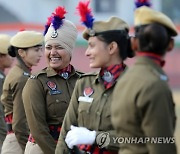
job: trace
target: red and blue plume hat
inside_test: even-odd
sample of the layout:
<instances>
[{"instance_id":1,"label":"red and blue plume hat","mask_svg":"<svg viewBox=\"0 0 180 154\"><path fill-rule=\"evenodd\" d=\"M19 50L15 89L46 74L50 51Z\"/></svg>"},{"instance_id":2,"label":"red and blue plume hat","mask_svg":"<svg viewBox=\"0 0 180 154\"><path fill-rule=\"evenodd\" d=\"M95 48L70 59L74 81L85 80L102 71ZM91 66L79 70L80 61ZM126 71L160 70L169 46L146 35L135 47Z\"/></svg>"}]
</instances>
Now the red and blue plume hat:
<instances>
[{"instance_id":1,"label":"red and blue plume hat","mask_svg":"<svg viewBox=\"0 0 180 154\"><path fill-rule=\"evenodd\" d=\"M146 6L151 7L151 3L150 0L135 0L136 9L137 8L138 8L142 6Z\"/></svg>"},{"instance_id":2,"label":"red and blue plume hat","mask_svg":"<svg viewBox=\"0 0 180 154\"><path fill-rule=\"evenodd\" d=\"M44 35L47 33L48 29L49 28L52 21L52 16L51 16L47 18L47 21L45 26Z\"/></svg>"},{"instance_id":3,"label":"red and blue plume hat","mask_svg":"<svg viewBox=\"0 0 180 154\"><path fill-rule=\"evenodd\" d=\"M47 32L48 30L48 29L52 23L52 25L55 31L60 28L63 24L63 19L65 19L65 14L67 13L64 7L58 6L55 10L49 18L48 16L47 22L45 26L44 36Z\"/></svg>"},{"instance_id":4,"label":"red and blue plume hat","mask_svg":"<svg viewBox=\"0 0 180 154\"><path fill-rule=\"evenodd\" d=\"M81 1L79 2L77 7L76 8L78 12L78 13L80 16L81 17L80 20L84 26L85 25L88 29L92 29L93 28L93 24L94 18L92 14L91 8L89 8L89 5L90 1L88 0L87 1L83 1L85 2Z\"/></svg>"}]
</instances>

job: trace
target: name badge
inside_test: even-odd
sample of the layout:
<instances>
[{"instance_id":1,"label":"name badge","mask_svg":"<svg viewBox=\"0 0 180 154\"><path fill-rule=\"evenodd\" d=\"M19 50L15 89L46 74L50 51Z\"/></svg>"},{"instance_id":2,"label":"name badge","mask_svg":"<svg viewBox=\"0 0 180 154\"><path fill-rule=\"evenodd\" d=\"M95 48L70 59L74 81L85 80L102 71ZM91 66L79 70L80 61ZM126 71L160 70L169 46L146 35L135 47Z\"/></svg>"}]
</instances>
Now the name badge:
<instances>
[{"instance_id":1,"label":"name badge","mask_svg":"<svg viewBox=\"0 0 180 154\"><path fill-rule=\"evenodd\" d=\"M91 103L93 102L93 98L89 97L80 96L78 99L78 101L81 101Z\"/></svg>"}]
</instances>

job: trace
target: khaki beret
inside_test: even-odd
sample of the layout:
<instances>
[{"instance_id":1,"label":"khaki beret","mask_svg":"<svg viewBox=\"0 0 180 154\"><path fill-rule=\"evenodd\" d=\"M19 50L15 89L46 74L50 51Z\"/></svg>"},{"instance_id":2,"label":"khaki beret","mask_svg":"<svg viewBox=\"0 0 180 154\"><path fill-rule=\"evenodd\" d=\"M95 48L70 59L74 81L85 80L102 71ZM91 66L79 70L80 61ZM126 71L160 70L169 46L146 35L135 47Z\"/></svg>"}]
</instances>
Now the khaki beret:
<instances>
[{"instance_id":1,"label":"khaki beret","mask_svg":"<svg viewBox=\"0 0 180 154\"><path fill-rule=\"evenodd\" d=\"M21 31L19 32L11 38L10 43L12 46L22 48L27 48L35 46L39 44L42 44L44 40L44 38L43 34L42 34L38 32L32 31Z\"/></svg>"},{"instance_id":2,"label":"khaki beret","mask_svg":"<svg viewBox=\"0 0 180 154\"><path fill-rule=\"evenodd\" d=\"M134 22L135 26L147 25L148 24L154 23L158 23L164 26L169 29L172 33L172 34L170 35L175 36L177 35L177 31L175 26L174 24L169 17L162 13L154 10L146 6L142 6L135 10L135 20Z\"/></svg>"},{"instance_id":3,"label":"khaki beret","mask_svg":"<svg viewBox=\"0 0 180 154\"><path fill-rule=\"evenodd\" d=\"M0 34L0 53L3 54L8 54L8 48L10 45L10 38L12 38L8 35L4 34Z\"/></svg>"},{"instance_id":4,"label":"khaki beret","mask_svg":"<svg viewBox=\"0 0 180 154\"><path fill-rule=\"evenodd\" d=\"M83 33L83 38L87 40L89 36L94 36L98 33L99 33L115 30L127 30L128 32L129 28L129 27L127 23L121 19L117 17L114 16L110 18L106 21L95 21L93 24L93 29L88 29L86 28Z\"/></svg>"}]
</instances>

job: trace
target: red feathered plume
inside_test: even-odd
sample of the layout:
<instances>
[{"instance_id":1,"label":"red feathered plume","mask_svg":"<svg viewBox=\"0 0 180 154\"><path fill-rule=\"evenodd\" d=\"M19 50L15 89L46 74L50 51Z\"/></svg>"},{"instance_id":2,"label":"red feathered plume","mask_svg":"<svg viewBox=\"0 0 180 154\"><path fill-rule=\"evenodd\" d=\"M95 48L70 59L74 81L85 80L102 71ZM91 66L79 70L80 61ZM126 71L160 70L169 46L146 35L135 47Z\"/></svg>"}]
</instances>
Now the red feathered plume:
<instances>
[{"instance_id":1,"label":"red feathered plume","mask_svg":"<svg viewBox=\"0 0 180 154\"><path fill-rule=\"evenodd\" d=\"M46 26L47 24L49 27L52 21L53 16L51 16L47 18Z\"/></svg>"},{"instance_id":2,"label":"red feathered plume","mask_svg":"<svg viewBox=\"0 0 180 154\"><path fill-rule=\"evenodd\" d=\"M65 17L66 12L67 13L64 7L58 6L55 10L53 14L53 16L57 16L61 19L64 19Z\"/></svg>"},{"instance_id":3,"label":"red feathered plume","mask_svg":"<svg viewBox=\"0 0 180 154\"><path fill-rule=\"evenodd\" d=\"M51 16L47 18L47 21L45 26L44 35L47 33L48 29L49 28L52 21L53 16L51 14Z\"/></svg>"},{"instance_id":4,"label":"red feathered plume","mask_svg":"<svg viewBox=\"0 0 180 154\"><path fill-rule=\"evenodd\" d=\"M55 10L49 18L48 16L47 22L45 26L45 27L44 35L47 33L48 29L52 22L52 25L56 31L60 26L64 25L63 24L63 19L65 18L65 14L67 13L64 7L58 6Z\"/></svg>"},{"instance_id":5,"label":"red feathered plume","mask_svg":"<svg viewBox=\"0 0 180 154\"><path fill-rule=\"evenodd\" d=\"M56 30L62 26L63 24L63 19L65 18L65 14L67 13L64 7L58 6L55 10L55 12L53 14L52 25L54 28Z\"/></svg>"},{"instance_id":6,"label":"red feathered plume","mask_svg":"<svg viewBox=\"0 0 180 154\"><path fill-rule=\"evenodd\" d=\"M19 31L25 31L27 29L24 28L20 28Z\"/></svg>"},{"instance_id":7,"label":"red feathered plume","mask_svg":"<svg viewBox=\"0 0 180 154\"><path fill-rule=\"evenodd\" d=\"M90 2L89 0L85 2L80 1L77 7L76 8L78 12L78 13L80 16L81 17L80 20L87 28L92 28L94 19L92 13L91 8L89 8L89 4Z\"/></svg>"}]
</instances>

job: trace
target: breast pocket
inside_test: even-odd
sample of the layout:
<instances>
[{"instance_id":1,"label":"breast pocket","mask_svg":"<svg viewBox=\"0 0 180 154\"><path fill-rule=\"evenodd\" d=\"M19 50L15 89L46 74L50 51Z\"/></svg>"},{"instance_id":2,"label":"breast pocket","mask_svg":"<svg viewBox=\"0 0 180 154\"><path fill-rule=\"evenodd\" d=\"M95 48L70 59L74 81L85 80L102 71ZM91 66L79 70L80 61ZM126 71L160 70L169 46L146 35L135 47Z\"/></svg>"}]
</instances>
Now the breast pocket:
<instances>
[{"instance_id":1,"label":"breast pocket","mask_svg":"<svg viewBox=\"0 0 180 154\"><path fill-rule=\"evenodd\" d=\"M47 107L48 117L64 117L65 114L68 107L68 102L65 100L67 100L63 94L60 94L56 95L49 95L47 98Z\"/></svg>"},{"instance_id":2,"label":"breast pocket","mask_svg":"<svg viewBox=\"0 0 180 154\"><path fill-rule=\"evenodd\" d=\"M91 104L93 103L83 102L79 102L78 113L78 124L82 126L86 126L86 123L89 122L90 118L89 120L90 116L90 112Z\"/></svg>"},{"instance_id":3,"label":"breast pocket","mask_svg":"<svg viewBox=\"0 0 180 154\"><path fill-rule=\"evenodd\" d=\"M101 119L102 117L101 121L103 121L103 128L106 130L111 130L112 129L111 118L111 113L110 106L111 108L110 103L109 103L105 105L103 109Z\"/></svg>"}]
</instances>

